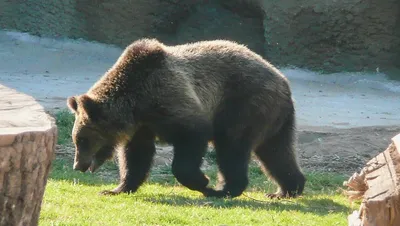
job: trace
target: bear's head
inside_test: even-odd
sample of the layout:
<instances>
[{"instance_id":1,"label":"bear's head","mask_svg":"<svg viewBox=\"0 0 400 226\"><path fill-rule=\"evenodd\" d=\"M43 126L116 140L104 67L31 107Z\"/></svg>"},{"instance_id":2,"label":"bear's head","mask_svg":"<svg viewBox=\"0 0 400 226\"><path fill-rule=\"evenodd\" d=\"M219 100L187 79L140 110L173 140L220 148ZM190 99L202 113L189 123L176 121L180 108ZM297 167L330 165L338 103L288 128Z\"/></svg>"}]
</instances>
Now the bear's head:
<instances>
[{"instance_id":1,"label":"bear's head","mask_svg":"<svg viewBox=\"0 0 400 226\"><path fill-rule=\"evenodd\" d=\"M107 121L102 112L101 104L92 99L88 95L84 94L79 96L69 97L67 101L68 108L75 114L75 120L72 132L72 138L75 148L74 170L78 170L85 172L89 169L92 173L98 169L106 160L112 157L115 145L113 132L107 129L108 125Z\"/></svg>"}]
</instances>

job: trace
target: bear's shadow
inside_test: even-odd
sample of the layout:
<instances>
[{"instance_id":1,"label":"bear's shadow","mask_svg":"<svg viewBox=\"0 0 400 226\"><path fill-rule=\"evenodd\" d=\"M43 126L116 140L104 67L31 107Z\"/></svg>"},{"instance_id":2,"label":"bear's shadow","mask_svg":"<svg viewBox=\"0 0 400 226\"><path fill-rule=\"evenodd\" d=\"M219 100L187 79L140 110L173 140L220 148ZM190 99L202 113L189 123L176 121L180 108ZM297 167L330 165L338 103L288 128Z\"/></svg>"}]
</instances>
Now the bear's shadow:
<instances>
[{"instance_id":1,"label":"bear's shadow","mask_svg":"<svg viewBox=\"0 0 400 226\"><path fill-rule=\"evenodd\" d=\"M302 196L305 198L287 199L282 199L280 200L264 198L260 200L251 198L247 196L245 200L236 198L234 199L223 199L200 197L188 197L171 193L165 194L157 194L156 199L154 195L142 194L139 189L138 193L129 194L129 196L136 199L140 199L147 202L156 203L173 206L205 206L218 209L225 208L241 207L253 210L262 210L269 211L267 210L280 211L291 211L289 210L300 211L306 213L311 213L322 216L336 212L349 213L350 208L327 198L320 198L305 194ZM114 183L117 181L88 181L82 178L80 183L96 187ZM65 180L73 181L69 178ZM114 187L110 187L111 190Z\"/></svg>"},{"instance_id":2,"label":"bear's shadow","mask_svg":"<svg viewBox=\"0 0 400 226\"><path fill-rule=\"evenodd\" d=\"M148 202L174 206L184 206L188 207L193 206L204 206L219 209L238 207L254 210L291 211L289 210L300 211L306 213L311 213L322 216L336 212L349 213L350 208L346 206L329 199L323 198L317 198L311 197L304 199L305 198L275 200L266 198L263 200L247 199L249 200L237 199L239 198L233 199L202 198L192 198L179 195L159 195L155 198L151 196L143 195L134 195L136 199L141 199Z\"/></svg>"}]
</instances>

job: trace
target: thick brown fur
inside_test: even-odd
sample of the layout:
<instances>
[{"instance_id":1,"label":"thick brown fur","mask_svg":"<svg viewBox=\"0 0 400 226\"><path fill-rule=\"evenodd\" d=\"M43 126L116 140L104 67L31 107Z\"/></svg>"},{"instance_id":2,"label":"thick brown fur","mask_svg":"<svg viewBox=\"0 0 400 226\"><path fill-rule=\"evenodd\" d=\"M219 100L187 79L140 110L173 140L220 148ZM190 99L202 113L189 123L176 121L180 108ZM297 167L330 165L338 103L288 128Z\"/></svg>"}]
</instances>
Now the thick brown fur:
<instances>
[{"instance_id":1,"label":"thick brown fur","mask_svg":"<svg viewBox=\"0 0 400 226\"><path fill-rule=\"evenodd\" d=\"M279 186L279 191L269 197L294 197L302 193L305 183L305 178L297 163L294 148L295 112L288 80L280 72L260 56L251 51L247 47L233 42L221 40L199 42L175 46L167 46L154 39L141 39L128 46L111 69L84 94L69 98L68 107L77 114L72 135L76 148L75 169L83 171L96 169L117 150L120 166L120 184L115 190L103 192L109 194L117 194L121 192L135 192L147 177L155 150L154 140L156 135L174 146L174 157L171 170L179 182L190 189L202 192L205 196L220 197L235 197L241 195L248 185L248 164L252 150L261 161L264 171L276 181ZM221 190L216 190L208 187L208 178L201 172L200 167L209 140L213 142L216 148Z\"/></svg>"}]
</instances>

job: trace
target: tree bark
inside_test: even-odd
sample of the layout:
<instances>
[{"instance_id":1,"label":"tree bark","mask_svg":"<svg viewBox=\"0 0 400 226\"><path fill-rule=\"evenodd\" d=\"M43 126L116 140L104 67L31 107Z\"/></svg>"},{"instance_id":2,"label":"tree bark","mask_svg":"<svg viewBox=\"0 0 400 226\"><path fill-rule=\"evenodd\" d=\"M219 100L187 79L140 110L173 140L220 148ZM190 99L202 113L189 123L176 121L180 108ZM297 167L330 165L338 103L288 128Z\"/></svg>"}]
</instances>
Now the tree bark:
<instances>
[{"instance_id":1,"label":"tree bark","mask_svg":"<svg viewBox=\"0 0 400 226\"><path fill-rule=\"evenodd\" d=\"M48 175L54 155L54 152L57 139L57 128L54 122L34 100L34 99L26 95L19 93L4 86L0 85L0 96L5 97L0 100L0 210L0 225L37 225L38 223L41 206Z\"/></svg>"},{"instance_id":2,"label":"tree bark","mask_svg":"<svg viewBox=\"0 0 400 226\"><path fill-rule=\"evenodd\" d=\"M349 189L346 193L351 200L363 198L359 211L354 211L348 218L349 226L362 226L382 225L391 226L400 225L400 134L392 138L392 142L385 151L369 161L363 169L360 174L355 173L345 184Z\"/></svg>"}]
</instances>

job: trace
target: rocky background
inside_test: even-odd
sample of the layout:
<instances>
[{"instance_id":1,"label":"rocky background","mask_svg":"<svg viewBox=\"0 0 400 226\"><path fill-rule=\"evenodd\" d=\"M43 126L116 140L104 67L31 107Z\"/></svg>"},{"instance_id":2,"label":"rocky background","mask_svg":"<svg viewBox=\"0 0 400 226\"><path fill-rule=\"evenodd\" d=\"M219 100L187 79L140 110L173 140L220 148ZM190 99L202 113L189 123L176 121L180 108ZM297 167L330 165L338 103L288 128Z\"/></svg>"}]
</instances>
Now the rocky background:
<instances>
[{"instance_id":1,"label":"rocky background","mask_svg":"<svg viewBox=\"0 0 400 226\"><path fill-rule=\"evenodd\" d=\"M116 45L123 48L136 39L143 37L157 37L169 45L199 40L222 38L237 41L246 45L278 66L294 66L326 73L348 71L378 71L400 78L400 0L287 0L283 1L273 0L104 0L67 0L59 1L37 0L2 0L0 4L0 29L18 30L41 36L78 38Z\"/></svg>"}]
</instances>

